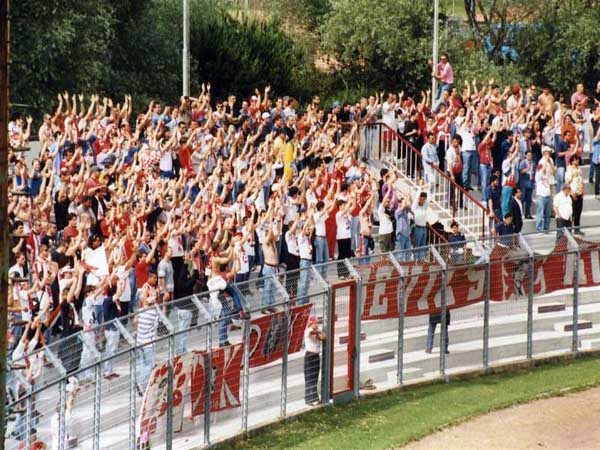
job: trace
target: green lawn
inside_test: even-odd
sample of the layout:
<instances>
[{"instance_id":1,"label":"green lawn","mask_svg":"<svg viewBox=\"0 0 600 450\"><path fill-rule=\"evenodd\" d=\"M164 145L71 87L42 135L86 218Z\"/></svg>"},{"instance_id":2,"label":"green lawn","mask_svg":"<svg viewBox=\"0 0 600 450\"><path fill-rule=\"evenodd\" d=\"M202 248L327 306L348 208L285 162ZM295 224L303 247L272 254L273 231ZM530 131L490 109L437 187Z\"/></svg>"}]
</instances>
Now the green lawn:
<instances>
[{"instance_id":1,"label":"green lawn","mask_svg":"<svg viewBox=\"0 0 600 450\"><path fill-rule=\"evenodd\" d=\"M559 395L567 391L579 390L600 384L600 358L590 356L567 362L542 364L531 370L490 375L468 380L433 384L379 395L360 401L341 406L326 407L310 413L302 415L287 423L274 425L247 440L223 445L217 448L260 449L381 449L400 446L429 434L443 427L461 422L478 415L542 397Z\"/></svg>"}]
</instances>

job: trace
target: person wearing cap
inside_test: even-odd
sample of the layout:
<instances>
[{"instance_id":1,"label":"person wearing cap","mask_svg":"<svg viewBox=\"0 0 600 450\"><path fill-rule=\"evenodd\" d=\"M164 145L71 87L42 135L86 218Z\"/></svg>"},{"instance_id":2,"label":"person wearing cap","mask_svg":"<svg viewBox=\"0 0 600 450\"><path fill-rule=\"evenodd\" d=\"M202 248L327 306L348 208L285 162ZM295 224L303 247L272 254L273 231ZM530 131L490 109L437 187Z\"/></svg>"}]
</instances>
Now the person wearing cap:
<instances>
[{"instance_id":1,"label":"person wearing cap","mask_svg":"<svg viewBox=\"0 0 600 450\"><path fill-rule=\"evenodd\" d=\"M564 228L571 228L572 224L573 208L573 204L571 196L571 185L567 183L563 184L561 192L557 193L553 200L553 208L555 213L557 233L557 240L564 234Z\"/></svg>"},{"instance_id":2,"label":"person wearing cap","mask_svg":"<svg viewBox=\"0 0 600 450\"><path fill-rule=\"evenodd\" d=\"M542 160L538 163L535 175L536 212L536 231L545 233L549 231L551 212L551 189L554 178L555 168L551 158L552 148L548 146L542 148L543 153Z\"/></svg>"},{"instance_id":3,"label":"person wearing cap","mask_svg":"<svg viewBox=\"0 0 600 450\"><path fill-rule=\"evenodd\" d=\"M531 150L528 150L525 154L524 159L519 164L519 186L522 192L524 204L524 217L527 219L532 219L531 214L532 195L533 193L535 182L535 164Z\"/></svg>"},{"instance_id":4,"label":"person wearing cap","mask_svg":"<svg viewBox=\"0 0 600 450\"><path fill-rule=\"evenodd\" d=\"M319 404L318 383L319 376L321 371L320 356L323 344L326 339L326 335L319 325L319 319L315 316L309 316L307 327L304 333L304 343L305 347L304 364L305 396L305 404L312 406L316 406Z\"/></svg>"},{"instance_id":5,"label":"person wearing cap","mask_svg":"<svg viewBox=\"0 0 600 450\"><path fill-rule=\"evenodd\" d=\"M495 225L493 229L493 236L499 237L498 244L503 247L510 247L515 244L516 240L514 236L516 232L513 222L513 215L509 212L503 216L503 221Z\"/></svg>"}]
</instances>

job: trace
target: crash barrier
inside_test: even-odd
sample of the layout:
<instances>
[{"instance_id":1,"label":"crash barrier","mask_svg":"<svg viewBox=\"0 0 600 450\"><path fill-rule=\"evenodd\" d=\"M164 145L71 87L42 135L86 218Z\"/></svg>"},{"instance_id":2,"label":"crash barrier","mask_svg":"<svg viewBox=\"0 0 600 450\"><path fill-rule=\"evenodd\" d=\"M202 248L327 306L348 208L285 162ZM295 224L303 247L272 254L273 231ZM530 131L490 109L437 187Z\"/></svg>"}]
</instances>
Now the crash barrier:
<instances>
[{"instance_id":1,"label":"crash barrier","mask_svg":"<svg viewBox=\"0 0 600 450\"><path fill-rule=\"evenodd\" d=\"M230 286L229 292L240 297L244 311L236 312L229 294L213 292L173 301L164 308L154 307L55 342L10 363L7 448L14 449L39 441L61 448L119 449L154 448L183 449L208 445L323 404L357 398L364 390L383 389L526 360L593 349L600 345L600 227L583 229L584 235L562 230L552 234L518 235L433 246L313 265ZM139 343L132 323L144 320L143 314L154 316L160 325L152 342Z\"/></svg>"}]
</instances>

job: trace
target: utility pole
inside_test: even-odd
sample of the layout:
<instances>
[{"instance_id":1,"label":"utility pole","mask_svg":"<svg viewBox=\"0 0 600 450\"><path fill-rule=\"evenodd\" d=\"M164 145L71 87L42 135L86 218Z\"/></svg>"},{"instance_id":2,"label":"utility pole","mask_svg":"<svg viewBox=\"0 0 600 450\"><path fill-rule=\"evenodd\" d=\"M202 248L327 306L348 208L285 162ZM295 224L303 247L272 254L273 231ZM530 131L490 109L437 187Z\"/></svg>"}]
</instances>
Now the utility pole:
<instances>
[{"instance_id":1,"label":"utility pole","mask_svg":"<svg viewBox=\"0 0 600 450\"><path fill-rule=\"evenodd\" d=\"M437 71L438 57L438 49L439 15L439 0L434 0L434 12L433 35L433 44L432 59L433 63L432 67L432 71L435 72ZM437 98L437 79L432 76L432 90L431 94L432 102Z\"/></svg>"},{"instance_id":2,"label":"utility pole","mask_svg":"<svg viewBox=\"0 0 600 450\"><path fill-rule=\"evenodd\" d=\"M9 0L0 0L0 425L2 444L0 448L4 448L6 429L6 385L8 370L7 356L8 304L9 233L8 232L9 224L7 211L8 207L8 126L9 92L9 76L8 59L9 49L9 23L8 18Z\"/></svg>"},{"instance_id":3,"label":"utility pole","mask_svg":"<svg viewBox=\"0 0 600 450\"><path fill-rule=\"evenodd\" d=\"M190 34L189 21L189 0L183 0L183 50L182 54L183 68L183 74L182 78L183 82L183 87L182 91L184 96L189 96L190 92L190 62L189 39Z\"/></svg>"}]
</instances>

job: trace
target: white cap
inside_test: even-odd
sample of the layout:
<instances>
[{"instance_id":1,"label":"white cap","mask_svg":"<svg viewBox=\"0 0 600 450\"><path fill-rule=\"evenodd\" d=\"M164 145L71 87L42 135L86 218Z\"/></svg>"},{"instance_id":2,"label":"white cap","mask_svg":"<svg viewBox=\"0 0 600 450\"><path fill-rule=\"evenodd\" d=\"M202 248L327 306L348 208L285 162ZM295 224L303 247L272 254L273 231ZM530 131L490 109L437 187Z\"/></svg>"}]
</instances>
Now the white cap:
<instances>
[{"instance_id":1,"label":"white cap","mask_svg":"<svg viewBox=\"0 0 600 450\"><path fill-rule=\"evenodd\" d=\"M272 117L269 115L271 114L267 112L263 112L261 117L263 118L261 119L266 119Z\"/></svg>"},{"instance_id":2,"label":"white cap","mask_svg":"<svg viewBox=\"0 0 600 450\"><path fill-rule=\"evenodd\" d=\"M542 146L542 153L547 152L553 153L555 151L552 148L546 145L544 146Z\"/></svg>"}]
</instances>

